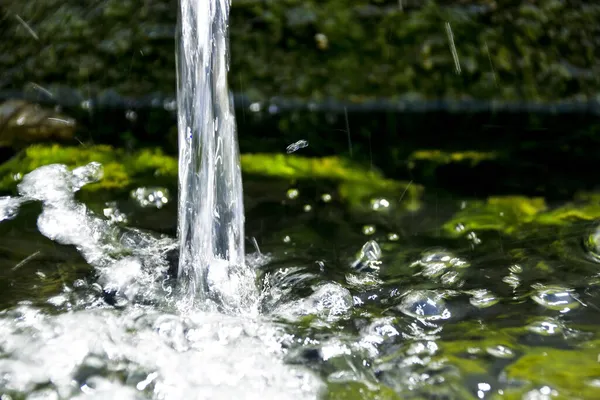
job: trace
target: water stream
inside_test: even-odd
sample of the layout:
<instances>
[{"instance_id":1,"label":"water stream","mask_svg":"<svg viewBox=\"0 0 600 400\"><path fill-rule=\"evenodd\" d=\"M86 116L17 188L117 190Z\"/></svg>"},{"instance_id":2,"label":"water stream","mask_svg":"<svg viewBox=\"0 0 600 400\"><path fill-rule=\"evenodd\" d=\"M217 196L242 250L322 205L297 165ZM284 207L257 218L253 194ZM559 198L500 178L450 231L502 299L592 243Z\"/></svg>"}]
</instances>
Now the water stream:
<instances>
[{"instance_id":1,"label":"water stream","mask_svg":"<svg viewBox=\"0 0 600 400\"><path fill-rule=\"evenodd\" d=\"M179 238L180 242L179 279L189 303L204 306L207 301L216 302L220 309L235 312L243 310L247 312L256 307L256 292L253 272L245 266L244 235L244 215L240 164L232 99L227 86L228 60L228 20L230 4L228 0L180 0L180 10L177 59L178 77L179 179Z\"/></svg>"}]
</instances>

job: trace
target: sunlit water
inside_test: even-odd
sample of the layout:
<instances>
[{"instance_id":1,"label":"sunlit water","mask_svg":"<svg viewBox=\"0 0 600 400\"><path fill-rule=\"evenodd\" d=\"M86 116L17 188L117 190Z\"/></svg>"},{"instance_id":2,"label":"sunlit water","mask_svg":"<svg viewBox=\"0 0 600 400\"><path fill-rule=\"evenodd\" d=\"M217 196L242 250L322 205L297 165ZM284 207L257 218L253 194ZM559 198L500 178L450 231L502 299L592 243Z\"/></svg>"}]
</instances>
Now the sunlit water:
<instances>
[{"instance_id":1,"label":"sunlit water","mask_svg":"<svg viewBox=\"0 0 600 400\"><path fill-rule=\"evenodd\" d=\"M107 204L77 201L78 189L102 176L98 163L71 171L60 165L45 166L25 176L19 186L20 196L0 199L0 254L3 310L0 314L0 389L13 398L141 398L145 399L216 398L278 398L311 399L329 392L330 398L466 399L489 398L597 398L600 375L598 238L593 224L578 223L562 228L521 230L519 239L479 230L451 239L436 232L445 212L435 203L416 213L403 208L399 198L387 198L384 212L369 202L351 211L332 187L293 186L293 197L285 184L246 183L247 233L257 237L261 252L247 254L247 265L256 271L260 315L247 317L182 307L176 276L177 263L171 256L180 245L175 238L131 227L165 211L163 218L174 222L177 210L169 208L175 195L162 188L140 188Z\"/></svg>"},{"instance_id":2,"label":"sunlit water","mask_svg":"<svg viewBox=\"0 0 600 400\"><path fill-rule=\"evenodd\" d=\"M245 266L244 237L244 216L241 175L234 111L227 83L228 63L228 21L230 0L180 0L180 11L177 58L179 151L179 233L180 246L179 273L180 283L191 306L206 308L209 301L223 311L248 313L255 311L257 295L253 271Z\"/></svg>"}]
</instances>

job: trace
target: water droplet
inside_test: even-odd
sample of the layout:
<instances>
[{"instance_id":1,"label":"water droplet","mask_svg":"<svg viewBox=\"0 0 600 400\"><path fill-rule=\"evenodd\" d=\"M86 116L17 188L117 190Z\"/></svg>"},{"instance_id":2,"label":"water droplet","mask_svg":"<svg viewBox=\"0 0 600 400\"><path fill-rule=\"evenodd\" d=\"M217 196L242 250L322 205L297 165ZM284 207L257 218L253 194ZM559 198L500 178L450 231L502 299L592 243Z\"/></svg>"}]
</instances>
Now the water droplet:
<instances>
[{"instance_id":1,"label":"water droplet","mask_svg":"<svg viewBox=\"0 0 600 400\"><path fill-rule=\"evenodd\" d=\"M386 210L389 208L390 204L388 200L384 198L377 198L371 200L371 208L376 211L381 211Z\"/></svg>"},{"instance_id":2,"label":"water droplet","mask_svg":"<svg viewBox=\"0 0 600 400\"><path fill-rule=\"evenodd\" d=\"M163 108L167 111L175 111L177 108L177 104L176 100L170 100L168 99L163 102Z\"/></svg>"},{"instance_id":3,"label":"water droplet","mask_svg":"<svg viewBox=\"0 0 600 400\"><path fill-rule=\"evenodd\" d=\"M526 393L522 398L524 400L549 400L553 397L559 396L559 392L553 389L548 386L543 387L538 389L534 389Z\"/></svg>"},{"instance_id":4,"label":"water droplet","mask_svg":"<svg viewBox=\"0 0 600 400\"><path fill-rule=\"evenodd\" d=\"M92 106L92 104L91 100L83 100L80 105L82 109L86 110L90 110Z\"/></svg>"},{"instance_id":5,"label":"water droplet","mask_svg":"<svg viewBox=\"0 0 600 400\"><path fill-rule=\"evenodd\" d=\"M136 121L138 116L136 112L132 110L127 110L125 114L126 119L132 122Z\"/></svg>"},{"instance_id":6,"label":"water droplet","mask_svg":"<svg viewBox=\"0 0 600 400\"><path fill-rule=\"evenodd\" d=\"M579 307L581 304L573 292L573 290L560 287L545 287L547 288L540 289L535 293L531 297L535 302L549 309L563 312L563 313Z\"/></svg>"},{"instance_id":7,"label":"water droplet","mask_svg":"<svg viewBox=\"0 0 600 400\"><path fill-rule=\"evenodd\" d=\"M268 112L271 114L275 114L278 113L279 109L279 107L275 104L270 104L268 108Z\"/></svg>"},{"instance_id":8,"label":"water droplet","mask_svg":"<svg viewBox=\"0 0 600 400\"><path fill-rule=\"evenodd\" d=\"M365 225L364 227L363 225L362 231L364 235L373 235L376 231L376 230L375 226L371 225Z\"/></svg>"},{"instance_id":9,"label":"water droplet","mask_svg":"<svg viewBox=\"0 0 600 400\"><path fill-rule=\"evenodd\" d=\"M252 112L260 112L261 108L261 104L257 102L256 102L254 103L253 103L249 106L249 110Z\"/></svg>"},{"instance_id":10,"label":"water droplet","mask_svg":"<svg viewBox=\"0 0 600 400\"><path fill-rule=\"evenodd\" d=\"M291 240L290 236L286 236L288 235L284 236L283 241L285 243L290 243L291 241Z\"/></svg>"},{"instance_id":11,"label":"water droplet","mask_svg":"<svg viewBox=\"0 0 600 400\"><path fill-rule=\"evenodd\" d=\"M509 266L509 271L515 274L518 274L522 272L523 270L523 269L520 265L516 264Z\"/></svg>"},{"instance_id":12,"label":"water droplet","mask_svg":"<svg viewBox=\"0 0 600 400\"><path fill-rule=\"evenodd\" d=\"M304 204L303 210L306 212L310 212L312 210L312 206L310 204L306 204L305 206Z\"/></svg>"},{"instance_id":13,"label":"water droplet","mask_svg":"<svg viewBox=\"0 0 600 400\"><path fill-rule=\"evenodd\" d=\"M139 205L145 208L148 207L161 208L168 203L169 199L169 194L168 189L164 188L150 187L141 187L136 189L131 192L131 197L136 200Z\"/></svg>"},{"instance_id":14,"label":"water droplet","mask_svg":"<svg viewBox=\"0 0 600 400\"><path fill-rule=\"evenodd\" d=\"M421 319L431 320L448 319L452 315L446 306L442 295L434 291L424 290L422 291L413 291L404 296L401 303L397 308L406 315Z\"/></svg>"},{"instance_id":15,"label":"water droplet","mask_svg":"<svg viewBox=\"0 0 600 400\"><path fill-rule=\"evenodd\" d=\"M465 229L465 225L461 223L458 223L455 227L455 231L458 232L463 232Z\"/></svg>"},{"instance_id":16,"label":"water droplet","mask_svg":"<svg viewBox=\"0 0 600 400\"><path fill-rule=\"evenodd\" d=\"M308 147L309 143L305 140L300 140L287 146L286 151L289 155L290 154L304 148Z\"/></svg>"},{"instance_id":17,"label":"water droplet","mask_svg":"<svg viewBox=\"0 0 600 400\"><path fill-rule=\"evenodd\" d=\"M379 269L379 264L378 260L380 259L382 254L381 249L377 242L373 240L368 240L362 247L355 261L353 262L352 267L361 271L366 269L377 270Z\"/></svg>"},{"instance_id":18,"label":"water droplet","mask_svg":"<svg viewBox=\"0 0 600 400\"><path fill-rule=\"evenodd\" d=\"M328 203L332 200L332 196L330 194L326 193L325 193L323 194L322 194L321 198L324 203Z\"/></svg>"},{"instance_id":19,"label":"water droplet","mask_svg":"<svg viewBox=\"0 0 600 400\"><path fill-rule=\"evenodd\" d=\"M316 33L314 37L318 48L321 50L326 50L328 47L328 39L326 35L322 33Z\"/></svg>"},{"instance_id":20,"label":"water droplet","mask_svg":"<svg viewBox=\"0 0 600 400\"><path fill-rule=\"evenodd\" d=\"M294 189L289 189L286 194L286 195L288 199L295 199L299 196L299 192L298 189L292 188Z\"/></svg>"},{"instance_id":21,"label":"water droplet","mask_svg":"<svg viewBox=\"0 0 600 400\"><path fill-rule=\"evenodd\" d=\"M510 274L504 277L503 277L502 281L508 285L514 290L519 286L521 282L519 276L513 273L510 273Z\"/></svg>"},{"instance_id":22,"label":"water droplet","mask_svg":"<svg viewBox=\"0 0 600 400\"><path fill-rule=\"evenodd\" d=\"M389 241L398 241L399 239L399 235L395 233L389 233L387 237Z\"/></svg>"},{"instance_id":23,"label":"water droplet","mask_svg":"<svg viewBox=\"0 0 600 400\"><path fill-rule=\"evenodd\" d=\"M19 172L13 175L13 179L16 183L17 182L21 181L23 177L22 173Z\"/></svg>"},{"instance_id":24,"label":"water droplet","mask_svg":"<svg viewBox=\"0 0 600 400\"><path fill-rule=\"evenodd\" d=\"M504 359L509 359L514 357L514 351L511 349L505 346L501 345L496 345L498 346L490 347L486 348L487 353L493 356L494 357Z\"/></svg>"},{"instance_id":25,"label":"water droplet","mask_svg":"<svg viewBox=\"0 0 600 400\"><path fill-rule=\"evenodd\" d=\"M499 299L495 295L489 291L485 289L481 289L479 290L475 290L471 291L472 297L470 298L470 302L474 307L481 308L486 308L494 305L498 303Z\"/></svg>"},{"instance_id":26,"label":"water droplet","mask_svg":"<svg viewBox=\"0 0 600 400\"><path fill-rule=\"evenodd\" d=\"M472 243L476 245L481 244L481 241L477 236L475 232L469 232L467 235L467 237Z\"/></svg>"}]
</instances>

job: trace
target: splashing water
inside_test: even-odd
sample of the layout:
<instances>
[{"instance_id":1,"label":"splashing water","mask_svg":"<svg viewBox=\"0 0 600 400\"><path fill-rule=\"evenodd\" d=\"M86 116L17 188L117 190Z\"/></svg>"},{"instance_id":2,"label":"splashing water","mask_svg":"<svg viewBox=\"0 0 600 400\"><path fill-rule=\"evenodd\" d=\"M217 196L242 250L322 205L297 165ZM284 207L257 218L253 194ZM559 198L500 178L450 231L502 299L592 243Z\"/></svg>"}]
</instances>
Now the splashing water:
<instances>
[{"instance_id":1,"label":"splashing water","mask_svg":"<svg viewBox=\"0 0 600 400\"><path fill-rule=\"evenodd\" d=\"M236 312L252 312L256 310L257 293L255 287L253 274L244 264L244 217L241 174L234 113L227 83L228 61L228 30L229 0L181 0L180 10L177 63L178 75L179 179L179 222L180 258L178 275L189 305L216 305L221 311Z\"/></svg>"}]
</instances>

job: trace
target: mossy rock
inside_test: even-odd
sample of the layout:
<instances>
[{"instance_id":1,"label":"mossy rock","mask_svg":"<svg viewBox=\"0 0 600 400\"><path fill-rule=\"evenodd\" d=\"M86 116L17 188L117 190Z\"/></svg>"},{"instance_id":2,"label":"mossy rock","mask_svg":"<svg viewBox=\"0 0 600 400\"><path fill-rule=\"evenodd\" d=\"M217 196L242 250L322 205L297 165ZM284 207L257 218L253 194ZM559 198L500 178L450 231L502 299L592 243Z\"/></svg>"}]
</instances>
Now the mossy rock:
<instances>
[{"instance_id":1,"label":"mossy rock","mask_svg":"<svg viewBox=\"0 0 600 400\"><path fill-rule=\"evenodd\" d=\"M165 154L159 149L144 149L134 152L103 145L86 147L71 147L35 145L29 147L10 160L0 166L0 191L13 191L17 183L23 175L41 166L51 164L64 164L71 168L81 166L94 161L102 164L104 171L103 180L86 186L81 191L92 192L100 190L128 190L134 185L140 186L146 184L172 186L176 185L178 164L176 158ZM338 157L308 158L292 155L270 154L246 154L241 157L242 171L247 178L276 179L292 181L301 180L320 180L332 182L339 186L341 196L350 203L357 204L373 193L393 193L410 200L415 205L423 190L420 185L386 179L376 171L364 168Z\"/></svg>"},{"instance_id":2,"label":"mossy rock","mask_svg":"<svg viewBox=\"0 0 600 400\"><path fill-rule=\"evenodd\" d=\"M443 230L452 237L460 236L471 231L497 231L508 235L520 232L521 228L539 226L566 226L581 221L592 221L600 218L600 202L594 197L589 197L589 201L575 201L556 208L549 208L543 198L532 198L520 196L505 196L503 197L490 197L486 201L476 200L469 202L465 202L464 208L458 212L448 221L443 224Z\"/></svg>"}]
</instances>

